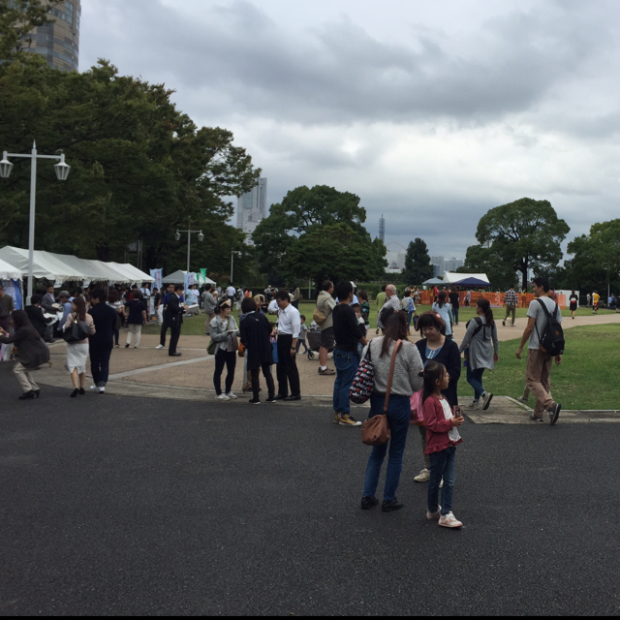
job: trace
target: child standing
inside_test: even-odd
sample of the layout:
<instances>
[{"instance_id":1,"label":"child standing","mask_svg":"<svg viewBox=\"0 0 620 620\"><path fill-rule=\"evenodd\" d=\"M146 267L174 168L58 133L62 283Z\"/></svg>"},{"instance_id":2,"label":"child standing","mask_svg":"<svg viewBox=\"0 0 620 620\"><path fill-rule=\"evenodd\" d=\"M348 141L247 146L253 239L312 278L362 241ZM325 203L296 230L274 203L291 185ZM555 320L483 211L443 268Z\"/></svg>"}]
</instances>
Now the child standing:
<instances>
[{"instance_id":1,"label":"child standing","mask_svg":"<svg viewBox=\"0 0 620 620\"><path fill-rule=\"evenodd\" d=\"M367 290L362 290L358 292L358 298L361 305L362 316L363 316L366 329L368 329L370 325L369 316L370 318L370 309L369 296Z\"/></svg>"},{"instance_id":2,"label":"child standing","mask_svg":"<svg viewBox=\"0 0 620 620\"><path fill-rule=\"evenodd\" d=\"M456 416L441 392L449 387L450 377L444 365L430 361L424 370L424 389L423 393L424 419L427 432L427 443L426 454L430 456L430 482L428 492L428 507L427 520L438 521L441 527L453 529L463 527L462 523L458 521L452 512L453 494L455 478L455 468L456 446L463 442L457 429L463 425L464 421L459 408L455 408ZM439 505L439 488L443 477L444 483L442 498L443 507Z\"/></svg>"},{"instance_id":3,"label":"child standing","mask_svg":"<svg viewBox=\"0 0 620 620\"><path fill-rule=\"evenodd\" d=\"M296 352L298 353L303 343L305 351L304 355L308 353L308 349L306 343L306 336L308 329L305 324L306 320L306 316L300 315L301 323Z\"/></svg>"},{"instance_id":4,"label":"child standing","mask_svg":"<svg viewBox=\"0 0 620 620\"><path fill-rule=\"evenodd\" d=\"M366 338L367 334L367 329L365 321L363 315L363 311L362 306L358 303L354 303L350 306L354 311L356 315L364 338ZM358 343L358 356L361 361L363 357L363 345L360 343Z\"/></svg>"}]
</instances>

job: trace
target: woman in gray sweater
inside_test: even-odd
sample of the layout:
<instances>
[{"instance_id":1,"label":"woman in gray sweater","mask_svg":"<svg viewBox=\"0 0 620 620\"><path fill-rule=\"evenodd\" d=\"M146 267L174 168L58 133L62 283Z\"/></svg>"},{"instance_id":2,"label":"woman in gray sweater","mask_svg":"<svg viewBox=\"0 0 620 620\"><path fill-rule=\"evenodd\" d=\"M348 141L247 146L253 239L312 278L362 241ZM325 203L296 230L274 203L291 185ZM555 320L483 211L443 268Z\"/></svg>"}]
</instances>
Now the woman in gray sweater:
<instances>
[{"instance_id":1,"label":"woman in gray sweater","mask_svg":"<svg viewBox=\"0 0 620 620\"><path fill-rule=\"evenodd\" d=\"M467 380L473 388L475 395L472 403L468 408L473 409L479 409L482 399L482 410L487 410L494 395L486 392L482 384L482 378L485 369L493 370L495 365L499 360L499 348L497 330L489 300L481 298L477 300L477 317L468 323L466 334L459 349L461 354L466 351L467 365Z\"/></svg>"},{"instance_id":2,"label":"woman in gray sweater","mask_svg":"<svg viewBox=\"0 0 620 620\"><path fill-rule=\"evenodd\" d=\"M406 313L398 312L388 319L384 337L373 339L364 349L364 358L369 351L375 372L375 385L371 400L371 409L370 418L383 413L393 352L397 341L402 339L402 346L397 354L387 417L391 433L391 439L389 443L389 460L382 508L383 512L391 512L404 508L395 495L399 484L403 458L411 417L410 399L413 393L419 391L423 385L423 380L420 374L423 370L423 364L417 347L407 339L409 326ZM388 444L374 447L368 462L361 508L368 511L379 503L375 495L378 485L382 465L388 450Z\"/></svg>"}]
</instances>

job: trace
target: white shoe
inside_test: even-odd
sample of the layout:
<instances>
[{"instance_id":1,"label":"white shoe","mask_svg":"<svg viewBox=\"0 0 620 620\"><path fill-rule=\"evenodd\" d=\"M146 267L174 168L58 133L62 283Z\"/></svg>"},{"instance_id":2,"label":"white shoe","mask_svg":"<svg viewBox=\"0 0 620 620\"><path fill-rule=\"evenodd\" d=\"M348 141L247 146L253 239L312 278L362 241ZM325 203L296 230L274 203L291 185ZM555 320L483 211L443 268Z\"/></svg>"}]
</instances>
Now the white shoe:
<instances>
[{"instance_id":1,"label":"white shoe","mask_svg":"<svg viewBox=\"0 0 620 620\"><path fill-rule=\"evenodd\" d=\"M161 350L165 348L165 347L160 344L160 346L159 344L156 348L156 350Z\"/></svg>"},{"instance_id":2,"label":"white shoe","mask_svg":"<svg viewBox=\"0 0 620 620\"><path fill-rule=\"evenodd\" d=\"M442 516L439 520L439 526L445 528L456 529L464 527L462 523L456 519L456 518L451 511L448 515Z\"/></svg>"},{"instance_id":3,"label":"white shoe","mask_svg":"<svg viewBox=\"0 0 620 620\"><path fill-rule=\"evenodd\" d=\"M233 393L231 392L227 394L228 398L232 400L236 400L238 397Z\"/></svg>"},{"instance_id":4,"label":"white shoe","mask_svg":"<svg viewBox=\"0 0 620 620\"><path fill-rule=\"evenodd\" d=\"M429 482L430 478L430 470L426 469L423 469L420 473L419 475L414 478L414 481L418 483L424 483Z\"/></svg>"},{"instance_id":5,"label":"white shoe","mask_svg":"<svg viewBox=\"0 0 620 620\"><path fill-rule=\"evenodd\" d=\"M487 411L491 402L493 398L493 394L491 393L485 393L484 397L482 399L482 407L483 411Z\"/></svg>"},{"instance_id":6,"label":"white shoe","mask_svg":"<svg viewBox=\"0 0 620 620\"><path fill-rule=\"evenodd\" d=\"M104 388L103 386L98 388L98 393L101 394L105 394L105 386Z\"/></svg>"},{"instance_id":7,"label":"white shoe","mask_svg":"<svg viewBox=\"0 0 620 620\"><path fill-rule=\"evenodd\" d=\"M99 388L95 385L91 385L90 388L91 391L95 391Z\"/></svg>"},{"instance_id":8,"label":"white shoe","mask_svg":"<svg viewBox=\"0 0 620 620\"><path fill-rule=\"evenodd\" d=\"M225 394L220 394L222 395L217 396L217 399L223 401L228 401L230 400L229 396Z\"/></svg>"},{"instance_id":9,"label":"white shoe","mask_svg":"<svg viewBox=\"0 0 620 620\"><path fill-rule=\"evenodd\" d=\"M432 521L439 521L441 518L441 513L442 507L440 506L439 505L437 513L433 513L427 512L426 517L427 520Z\"/></svg>"},{"instance_id":10,"label":"white shoe","mask_svg":"<svg viewBox=\"0 0 620 620\"><path fill-rule=\"evenodd\" d=\"M442 477L442 480L441 480L439 488L442 489L443 489L444 485L444 481Z\"/></svg>"},{"instance_id":11,"label":"white shoe","mask_svg":"<svg viewBox=\"0 0 620 620\"><path fill-rule=\"evenodd\" d=\"M466 406L467 409L474 410L478 410L481 408L480 403L480 401L473 401L471 404L467 405Z\"/></svg>"},{"instance_id":12,"label":"white shoe","mask_svg":"<svg viewBox=\"0 0 620 620\"><path fill-rule=\"evenodd\" d=\"M526 404L529 402L529 398L527 398L527 399L522 396L517 398L518 401L523 403Z\"/></svg>"}]
</instances>

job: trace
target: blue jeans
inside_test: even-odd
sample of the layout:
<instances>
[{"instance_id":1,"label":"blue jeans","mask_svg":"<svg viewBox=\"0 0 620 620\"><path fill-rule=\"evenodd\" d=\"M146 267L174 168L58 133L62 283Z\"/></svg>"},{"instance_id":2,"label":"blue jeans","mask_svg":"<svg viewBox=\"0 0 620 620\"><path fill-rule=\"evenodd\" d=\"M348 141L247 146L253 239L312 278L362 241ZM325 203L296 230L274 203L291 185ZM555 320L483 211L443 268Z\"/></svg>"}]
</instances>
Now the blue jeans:
<instances>
[{"instance_id":1,"label":"blue jeans","mask_svg":"<svg viewBox=\"0 0 620 620\"><path fill-rule=\"evenodd\" d=\"M485 392L484 388L482 384L482 379L485 368L476 369L472 369L469 365L467 368L467 382L473 387L475 394L474 400L479 401L481 397Z\"/></svg>"},{"instance_id":2,"label":"blue jeans","mask_svg":"<svg viewBox=\"0 0 620 620\"><path fill-rule=\"evenodd\" d=\"M452 312L455 324L458 324L459 322L459 308L454 308L453 306L452 311Z\"/></svg>"},{"instance_id":3,"label":"blue jeans","mask_svg":"<svg viewBox=\"0 0 620 620\"><path fill-rule=\"evenodd\" d=\"M336 377L333 394L333 406L334 410L341 414L350 414L350 404L349 393L358 368L360 360L357 354L352 352L346 352L335 349L333 354L333 358L336 369Z\"/></svg>"},{"instance_id":4,"label":"blue jeans","mask_svg":"<svg viewBox=\"0 0 620 620\"><path fill-rule=\"evenodd\" d=\"M391 440L389 444L389 459L384 494L384 501L389 502L394 501L396 492L398 488L402 469L403 457L411 418L410 397L391 395L387 416L391 434ZM382 465L388 450L388 444L380 446L374 446L367 467L363 497L375 497L379 481ZM371 410L370 417L383 414L385 395L372 394L371 399Z\"/></svg>"},{"instance_id":5,"label":"blue jeans","mask_svg":"<svg viewBox=\"0 0 620 620\"><path fill-rule=\"evenodd\" d=\"M437 513L439 505L439 488L443 477L444 483L442 498L442 509L441 514L445 516L452 512L453 500L453 492L455 480L456 447L452 446L444 450L430 455L431 470L428 492L428 509L431 514Z\"/></svg>"}]
</instances>

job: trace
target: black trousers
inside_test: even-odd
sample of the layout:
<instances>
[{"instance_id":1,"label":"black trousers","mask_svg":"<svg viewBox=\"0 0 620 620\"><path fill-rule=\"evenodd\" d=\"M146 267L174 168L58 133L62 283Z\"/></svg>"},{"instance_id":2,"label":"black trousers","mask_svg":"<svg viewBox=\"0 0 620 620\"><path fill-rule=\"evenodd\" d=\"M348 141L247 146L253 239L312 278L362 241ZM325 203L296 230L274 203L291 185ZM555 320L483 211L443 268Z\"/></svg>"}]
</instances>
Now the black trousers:
<instances>
[{"instance_id":1,"label":"black trousers","mask_svg":"<svg viewBox=\"0 0 620 620\"><path fill-rule=\"evenodd\" d=\"M171 336L169 348L169 355L175 355L177 347L180 336L181 330L181 325L175 325L170 325L171 332ZM164 347L165 345L165 332L164 334Z\"/></svg>"},{"instance_id":2,"label":"black trousers","mask_svg":"<svg viewBox=\"0 0 620 620\"><path fill-rule=\"evenodd\" d=\"M271 371L271 364L263 364L262 366L251 370L253 396L255 401L259 399L260 382L259 377L261 369L266 380L269 398L272 398L275 394L275 386Z\"/></svg>"},{"instance_id":3,"label":"black trousers","mask_svg":"<svg viewBox=\"0 0 620 620\"><path fill-rule=\"evenodd\" d=\"M89 349L91 365L91 370L94 384L98 386L101 384L107 384L109 377L109 368L110 358L112 350L91 346Z\"/></svg>"},{"instance_id":4,"label":"black trousers","mask_svg":"<svg viewBox=\"0 0 620 620\"><path fill-rule=\"evenodd\" d=\"M172 327L169 321L168 321L164 318L161 330L160 339L160 345L165 348L167 330Z\"/></svg>"},{"instance_id":5,"label":"black trousers","mask_svg":"<svg viewBox=\"0 0 620 620\"><path fill-rule=\"evenodd\" d=\"M279 361L277 365L277 375L279 394L284 397L289 396L288 388L290 382L291 396L300 396L300 382L295 355L291 355L291 351L293 338L292 335L279 335L277 342L278 357Z\"/></svg>"},{"instance_id":6,"label":"black trousers","mask_svg":"<svg viewBox=\"0 0 620 620\"><path fill-rule=\"evenodd\" d=\"M215 370L213 378L215 390L218 396L222 395L221 382L221 378L225 365L227 369L227 376L225 382L225 394L231 393L234 380L234 376L236 365L236 360L237 354L234 352L227 352L222 350L218 350L215 359Z\"/></svg>"}]
</instances>

